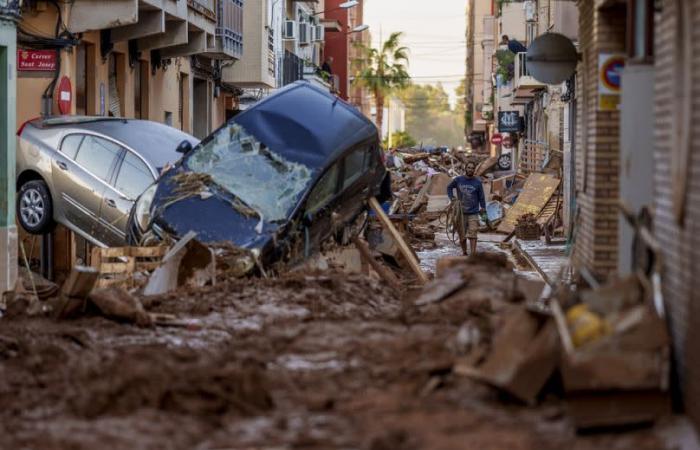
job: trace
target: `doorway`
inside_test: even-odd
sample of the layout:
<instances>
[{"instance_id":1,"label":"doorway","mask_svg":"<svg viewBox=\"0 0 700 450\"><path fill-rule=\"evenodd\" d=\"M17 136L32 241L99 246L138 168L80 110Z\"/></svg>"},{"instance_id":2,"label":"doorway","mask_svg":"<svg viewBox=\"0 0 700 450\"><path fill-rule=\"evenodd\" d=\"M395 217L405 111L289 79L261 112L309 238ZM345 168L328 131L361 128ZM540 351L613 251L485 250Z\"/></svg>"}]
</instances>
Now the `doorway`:
<instances>
[{"instance_id":1,"label":"doorway","mask_svg":"<svg viewBox=\"0 0 700 450\"><path fill-rule=\"evenodd\" d=\"M210 132L211 128L210 129L209 84L207 80L199 78L194 78L193 83L193 135L198 138L201 139L205 138Z\"/></svg>"},{"instance_id":2,"label":"doorway","mask_svg":"<svg viewBox=\"0 0 700 450\"><path fill-rule=\"evenodd\" d=\"M96 111L95 104L96 99L95 94L95 79L94 75L95 67L95 50L94 45L83 42L76 48L76 115L95 115Z\"/></svg>"}]
</instances>

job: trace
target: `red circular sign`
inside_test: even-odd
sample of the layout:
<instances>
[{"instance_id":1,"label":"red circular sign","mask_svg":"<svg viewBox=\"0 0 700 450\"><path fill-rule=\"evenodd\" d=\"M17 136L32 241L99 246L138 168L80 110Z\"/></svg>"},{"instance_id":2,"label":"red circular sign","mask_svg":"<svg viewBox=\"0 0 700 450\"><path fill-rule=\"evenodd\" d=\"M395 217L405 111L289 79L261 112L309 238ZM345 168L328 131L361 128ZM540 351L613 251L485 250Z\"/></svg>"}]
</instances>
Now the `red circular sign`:
<instances>
[{"instance_id":1,"label":"red circular sign","mask_svg":"<svg viewBox=\"0 0 700 450\"><path fill-rule=\"evenodd\" d=\"M72 98L72 89L70 80L67 76L63 76L60 81L58 86L57 95L58 105L60 113L64 115L70 114L71 110Z\"/></svg>"},{"instance_id":2,"label":"red circular sign","mask_svg":"<svg viewBox=\"0 0 700 450\"><path fill-rule=\"evenodd\" d=\"M501 144L503 142L503 138L501 134L500 134L497 133L492 135L491 140L492 144L497 145Z\"/></svg>"}]
</instances>

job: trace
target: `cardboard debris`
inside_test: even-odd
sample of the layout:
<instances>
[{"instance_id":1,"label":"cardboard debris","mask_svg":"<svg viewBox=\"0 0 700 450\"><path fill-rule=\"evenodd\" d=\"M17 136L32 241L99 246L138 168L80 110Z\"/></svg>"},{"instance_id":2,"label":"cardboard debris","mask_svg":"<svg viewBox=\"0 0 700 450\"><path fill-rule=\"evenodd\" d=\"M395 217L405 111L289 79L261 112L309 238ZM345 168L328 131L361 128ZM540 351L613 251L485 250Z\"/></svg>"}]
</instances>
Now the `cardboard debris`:
<instances>
[{"instance_id":1,"label":"cardboard debris","mask_svg":"<svg viewBox=\"0 0 700 450\"><path fill-rule=\"evenodd\" d=\"M517 219L525 214L530 213L537 216L547 203L555 192L559 185L560 181L555 175L544 173L532 173L528 177L526 182L513 207L507 211L504 219L498 227L498 231L505 233L512 233L515 229Z\"/></svg>"},{"instance_id":2,"label":"cardboard debris","mask_svg":"<svg viewBox=\"0 0 700 450\"><path fill-rule=\"evenodd\" d=\"M526 403L534 404L539 393L558 366L560 346L555 325L549 318L531 313L522 306L517 306L507 314L505 322L493 338L490 350L481 364L473 365L467 360L458 361L454 369L455 373L477 379L507 392Z\"/></svg>"},{"instance_id":3,"label":"cardboard debris","mask_svg":"<svg viewBox=\"0 0 700 450\"><path fill-rule=\"evenodd\" d=\"M148 326L152 325L152 319L143 307L140 301L124 290L117 287L108 287L94 290L89 296L90 301L96 306L105 317L117 320L131 322L141 326Z\"/></svg>"}]
</instances>

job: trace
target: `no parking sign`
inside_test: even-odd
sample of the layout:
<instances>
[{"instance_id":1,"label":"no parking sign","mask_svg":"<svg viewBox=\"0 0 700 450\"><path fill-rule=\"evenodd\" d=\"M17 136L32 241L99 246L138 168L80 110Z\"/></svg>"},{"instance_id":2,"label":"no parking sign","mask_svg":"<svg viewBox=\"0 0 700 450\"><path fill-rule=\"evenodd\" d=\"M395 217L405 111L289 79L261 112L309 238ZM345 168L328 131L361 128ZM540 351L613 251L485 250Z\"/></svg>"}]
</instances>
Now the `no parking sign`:
<instances>
[{"instance_id":1,"label":"no parking sign","mask_svg":"<svg viewBox=\"0 0 700 450\"><path fill-rule=\"evenodd\" d=\"M620 99L621 87L621 79L622 71L625 65L625 61L624 56L613 54L599 54L599 109L603 111L614 111L618 109Z\"/></svg>"}]
</instances>

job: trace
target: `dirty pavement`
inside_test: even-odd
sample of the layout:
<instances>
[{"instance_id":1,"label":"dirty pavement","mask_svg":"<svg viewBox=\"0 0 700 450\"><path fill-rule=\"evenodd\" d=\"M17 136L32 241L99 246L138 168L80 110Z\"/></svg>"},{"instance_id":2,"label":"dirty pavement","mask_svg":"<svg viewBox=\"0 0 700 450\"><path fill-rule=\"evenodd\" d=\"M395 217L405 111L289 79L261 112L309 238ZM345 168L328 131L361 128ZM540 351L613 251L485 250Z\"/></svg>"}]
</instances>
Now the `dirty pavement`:
<instances>
[{"instance_id":1,"label":"dirty pavement","mask_svg":"<svg viewBox=\"0 0 700 450\"><path fill-rule=\"evenodd\" d=\"M500 187L492 220L482 224L479 258L463 258L445 218L444 190L456 157L412 155L414 162L393 170L395 201L381 206L373 199L365 234L346 247L334 244L302 265L268 274L253 254L229 244L204 246L190 234L172 247L95 250L96 267L76 269L62 288L24 270L22 283L0 321L0 448L82 449L103 448L126 449L466 449L673 449L663 433L678 422L670 415L663 374L644 364L667 350L667 336L633 294L612 303L615 328L605 328L595 300L620 288L615 286L563 296L561 287L545 289L541 278L496 228L510 220L501 210L514 208L514 191L523 181ZM640 392L656 400L656 408L631 417L613 414L598 423L603 411L616 411L615 395L636 395ZM629 383L619 379L628 373L594 369L613 362L604 345L636 350L626 362L648 369ZM515 233L524 238L539 229L535 215L512 221L528 227ZM631 425L625 432L580 432L596 426ZM656 331L657 340L638 342L639 330ZM590 373L598 377L587 386L581 374ZM557 295L566 311L555 308L551 299ZM627 280L626 291L634 293L635 280ZM586 308L575 297L591 303Z\"/></svg>"}]
</instances>

